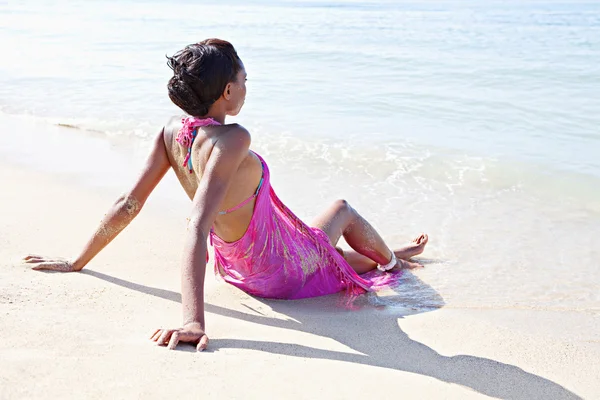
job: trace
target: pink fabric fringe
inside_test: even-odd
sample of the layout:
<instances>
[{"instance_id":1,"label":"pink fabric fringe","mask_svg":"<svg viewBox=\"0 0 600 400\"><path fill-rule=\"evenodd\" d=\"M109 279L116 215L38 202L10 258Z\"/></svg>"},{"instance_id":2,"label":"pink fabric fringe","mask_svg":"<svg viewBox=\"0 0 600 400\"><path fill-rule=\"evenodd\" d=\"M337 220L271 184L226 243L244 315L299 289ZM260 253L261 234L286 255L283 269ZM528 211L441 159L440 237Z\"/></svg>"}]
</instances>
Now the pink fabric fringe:
<instances>
[{"instance_id":1,"label":"pink fabric fringe","mask_svg":"<svg viewBox=\"0 0 600 400\"><path fill-rule=\"evenodd\" d=\"M176 141L187 149L187 154L182 165L187 166L190 173L194 172L193 171L190 160L191 158L191 149L197 132L197 128L200 127L215 125L222 125L212 118L199 118L190 116L188 117L182 118L182 127L179 131L176 137Z\"/></svg>"},{"instance_id":2,"label":"pink fabric fringe","mask_svg":"<svg viewBox=\"0 0 600 400\"><path fill-rule=\"evenodd\" d=\"M214 247L215 259L215 273L222 276L224 280L250 294L265 298L296 299L332 294L344 290L351 298L369 291L374 291L395 285L402 271L394 270L386 273L376 270L359 276L331 244L326 234L321 229L308 227L285 206L276 195L270 183L270 173L265 161L257 154L263 165L264 170L263 183L256 199L253 215L246 233L237 241L230 243L224 241L211 231L210 238Z\"/></svg>"}]
</instances>

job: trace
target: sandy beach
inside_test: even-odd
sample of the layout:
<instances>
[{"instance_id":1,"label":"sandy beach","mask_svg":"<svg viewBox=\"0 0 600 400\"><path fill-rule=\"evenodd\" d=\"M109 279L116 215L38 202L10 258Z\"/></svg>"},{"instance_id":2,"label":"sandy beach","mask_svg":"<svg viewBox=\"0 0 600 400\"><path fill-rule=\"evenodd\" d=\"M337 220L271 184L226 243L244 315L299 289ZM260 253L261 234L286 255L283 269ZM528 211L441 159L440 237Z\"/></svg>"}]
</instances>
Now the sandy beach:
<instances>
[{"instance_id":1,"label":"sandy beach","mask_svg":"<svg viewBox=\"0 0 600 400\"><path fill-rule=\"evenodd\" d=\"M35 171L9 163L0 164L0 244L0 399L63 398L160 398L185 396L220 399L276 398L297 399L338 399L362 397L411 398L595 399L600 395L600 326L597 313L516 309L459 309L450 306L430 311L376 307L360 300L353 311L340 306L339 295L300 301L275 301L253 298L214 278L212 270L207 271L207 332L211 340L208 352L196 353L192 346L181 346L174 352L154 345L147 339L155 328L176 326L180 323L179 260L185 228L186 210L171 208L151 198L137 220L81 273L64 274L35 272L18 263L19 256L29 253L69 256L78 251L119 192L75 184L57 175Z\"/></svg>"},{"instance_id":2,"label":"sandy beach","mask_svg":"<svg viewBox=\"0 0 600 400\"><path fill-rule=\"evenodd\" d=\"M0 3L0 110L0 399L363 399L600 399L600 23L600 1L434 1L409 2L358 0L172 2L60 0ZM248 75L242 111L225 122L242 124L252 135L251 149L267 161L276 195L301 219L309 223L337 199L345 199L376 228L391 249L427 232L430 242L417 260L426 268L403 272L398 288L362 295L350 305L342 294L297 301L274 301L252 297L217 279L208 263L205 294L208 350L198 354L190 344L170 351L148 340L157 328L177 328L182 323L180 269L190 203L172 171L156 188L138 218L81 272L64 274L34 271L21 261L26 254L75 258L114 201L130 188L167 118L182 112L170 99L167 86L173 75L165 57L206 38L224 38L234 45ZM216 98L199 87L211 81L200 72L190 81L198 98Z\"/></svg>"}]
</instances>

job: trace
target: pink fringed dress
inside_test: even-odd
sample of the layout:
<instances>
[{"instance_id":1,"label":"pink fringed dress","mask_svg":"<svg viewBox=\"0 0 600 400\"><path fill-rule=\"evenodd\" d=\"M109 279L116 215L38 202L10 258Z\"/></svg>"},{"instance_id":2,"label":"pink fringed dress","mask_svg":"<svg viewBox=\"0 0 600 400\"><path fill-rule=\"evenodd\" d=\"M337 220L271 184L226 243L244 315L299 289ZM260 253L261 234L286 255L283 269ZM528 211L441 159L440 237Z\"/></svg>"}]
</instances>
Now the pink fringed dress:
<instances>
[{"instance_id":1,"label":"pink fringed dress","mask_svg":"<svg viewBox=\"0 0 600 400\"><path fill-rule=\"evenodd\" d=\"M255 195L256 199L253 214L246 232L240 239L234 242L225 242L211 230L210 241L214 248L214 259L215 273L223 277L225 281L252 295L266 298L289 299L296 299L320 296L345 291L352 296L386 287L396 282L401 271L382 272L375 270L359 276L333 246L326 235L321 229L309 227L297 217L279 199L271 186L269 169L263 158L254 153L260 159L263 169L263 179ZM196 126L217 125L214 120L209 123L201 122L208 120L195 119L196 123L184 121L184 127L195 130ZM186 147L191 147L191 141L186 141ZM183 128L180 134L188 132Z\"/></svg>"}]
</instances>

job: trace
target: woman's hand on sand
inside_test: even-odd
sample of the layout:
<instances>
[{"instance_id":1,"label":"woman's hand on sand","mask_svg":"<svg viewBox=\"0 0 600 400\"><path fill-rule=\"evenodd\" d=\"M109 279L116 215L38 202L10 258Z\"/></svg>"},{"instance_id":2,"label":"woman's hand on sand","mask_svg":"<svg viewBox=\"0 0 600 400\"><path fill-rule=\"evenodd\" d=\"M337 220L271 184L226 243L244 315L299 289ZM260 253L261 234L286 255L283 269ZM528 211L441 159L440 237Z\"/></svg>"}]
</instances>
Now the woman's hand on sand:
<instances>
[{"instance_id":1,"label":"woman's hand on sand","mask_svg":"<svg viewBox=\"0 0 600 400\"><path fill-rule=\"evenodd\" d=\"M72 272L79 271L75 267L73 262L67 259L62 258L58 257L47 257L35 255L29 255L23 258L23 263L31 265L33 270L45 270L63 272Z\"/></svg>"},{"instance_id":2,"label":"woman's hand on sand","mask_svg":"<svg viewBox=\"0 0 600 400\"><path fill-rule=\"evenodd\" d=\"M184 342L196 344L197 351L202 351L206 349L209 341L208 337L205 333L200 323L189 323L178 329L157 329L151 337L152 341L161 346L167 346L171 350L175 349L179 342Z\"/></svg>"}]
</instances>

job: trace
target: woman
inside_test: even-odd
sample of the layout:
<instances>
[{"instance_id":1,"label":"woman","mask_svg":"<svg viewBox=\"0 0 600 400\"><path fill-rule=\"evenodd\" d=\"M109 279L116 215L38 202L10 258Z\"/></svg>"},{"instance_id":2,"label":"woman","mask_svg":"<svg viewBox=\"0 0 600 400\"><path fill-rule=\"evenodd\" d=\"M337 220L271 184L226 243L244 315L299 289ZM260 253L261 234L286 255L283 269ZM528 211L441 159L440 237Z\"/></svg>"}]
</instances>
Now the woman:
<instances>
[{"instance_id":1,"label":"woman","mask_svg":"<svg viewBox=\"0 0 600 400\"><path fill-rule=\"evenodd\" d=\"M249 149L251 139L248 131L238 124L225 124L226 115L238 115L244 103L246 74L243 63L230 43L216 39L210 39L188 46L169 59L168 64L174 73L168 84L169 98L190 117L171 119L157 136L148 160L139 178L131 190L117 200L78 257L68 260L31 256L24 258L36 270L79 271L126 227L138 214L150 194L168 170L172 168L193 203L184 250L182 281L183 326L178 329L157 329L152 336L152 340L173 350L180 341L195 343L200 352L209 344L205 329L203 292L208 238L215 251L215 270L228 282L253 295L270 298L295 299L323 295L345 290L352 294L359 294L391 283L400 269L421 266L406 260L423 251L428 235L421 235L408 245L392 253L372 226L344 201L337 201L308 227L280 202L271 187L269 170L264 160ZM355 251L345 253L335 246L342 235Z\"/></svg>"}]
</instances>

